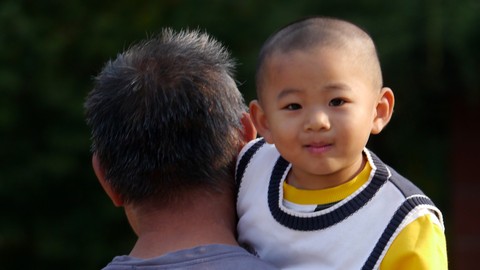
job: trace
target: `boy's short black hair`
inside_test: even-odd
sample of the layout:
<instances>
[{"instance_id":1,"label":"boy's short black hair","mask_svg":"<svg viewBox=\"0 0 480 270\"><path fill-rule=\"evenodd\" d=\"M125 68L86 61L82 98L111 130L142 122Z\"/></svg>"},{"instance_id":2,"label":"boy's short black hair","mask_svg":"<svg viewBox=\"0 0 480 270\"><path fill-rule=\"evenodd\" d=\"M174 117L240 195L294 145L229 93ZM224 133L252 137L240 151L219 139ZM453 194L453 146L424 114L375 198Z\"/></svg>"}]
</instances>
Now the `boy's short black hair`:
<instances>
[{"instance_id":1,"label":"boy's short black hair","mask_svg":"<svg viewBox=\"0 0 480 270\"><path fill-rule=\"evenodd\" d=\"M318 46L325 47L330 46L334 48L345 48L349 46L356 46L351 43L358 41L363 46L362 50L358 50L358 53L365 53L368 67L374 76L375 83L380 90L382 83L382 77L379 60L373 40L365 30L350 22L344 20L328 17L314 16L312 17L306 17L288 24L275 32L265 41L260 51L257 62L256 75L257 96L260 100L260 95L262 81L264 64L269 57L276 53L286 53L297 50L304 51Z\"/></svg>"},{"instance_id":2,"label":"boy's short black hair","mask_svg":"<svg viewBox=\"0 0 480 270\"><path fill-rule=\"evenodd\" d=\"M235 160L242 134L241 116L246 110L243 99L232 76L234 64L225 48L210 36L197 30L187 30L176 33L170 29L165 29L158 35L140 42L108 62L96 78L93 90L88 94L85 104L87 124L91 127L92 145L92 152L96 155L105 171L107 181L125 202L139 202L153 198L167 202L185 190L207 185L213 190L224 184L231 184Z\"/></svg>"}]
</instances>

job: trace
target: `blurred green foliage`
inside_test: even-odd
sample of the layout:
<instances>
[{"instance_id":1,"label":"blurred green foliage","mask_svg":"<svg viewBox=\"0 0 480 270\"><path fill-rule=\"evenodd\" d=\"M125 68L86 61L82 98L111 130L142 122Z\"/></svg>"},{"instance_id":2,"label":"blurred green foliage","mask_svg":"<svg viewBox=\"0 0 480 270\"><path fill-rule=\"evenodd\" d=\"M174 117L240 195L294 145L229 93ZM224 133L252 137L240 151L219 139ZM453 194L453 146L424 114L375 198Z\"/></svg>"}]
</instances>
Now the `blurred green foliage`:
<instances>
[{"instance_id":1,"label":"blurred green foliage","mask_svg":"<svg viewBox=\"0 0 480 270\"><path fill-rule=\"evenodd\" d=\"M376 41L383 66L385 84L395 91L397 102L393 121L381 135L372 138L369 146L397 170L417 183L445 211L448 234L449 214L449 127L454 100L463 100L463 106L477 106L480 98L480 52L475 46L480 43L480 2L473 0L414 0L392 1L370 0L302 1L165 0L161 1L48 1L3 0L0 4L0 202L2 209L0 228L0 261L3 269L100 269L114 256L128 253L135 240L121 209L115 209L101 189L91 169L89 147L89 132L84 122L83 101L92 86L92 79L100 70L105 62L134 42L156 33L163 27L181 28L198 28L207 31L226 44L238 62L237 79L248 103L255 96L253 80L256 56L263 41L276 29L294 20L311 15L326 15L347 19L367 29Z\"/></svg>"}]
</instances>

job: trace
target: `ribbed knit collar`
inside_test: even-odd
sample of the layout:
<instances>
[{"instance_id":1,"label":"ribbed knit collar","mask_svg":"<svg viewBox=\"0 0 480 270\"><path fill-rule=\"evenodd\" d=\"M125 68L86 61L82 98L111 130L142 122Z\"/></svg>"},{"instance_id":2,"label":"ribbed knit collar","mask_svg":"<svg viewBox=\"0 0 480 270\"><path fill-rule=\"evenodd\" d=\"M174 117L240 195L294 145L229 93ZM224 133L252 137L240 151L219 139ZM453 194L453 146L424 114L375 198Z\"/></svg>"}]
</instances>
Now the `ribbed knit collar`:
<instances>
[{"instance_id":1,"label":"ribbed knit collar","mask_svg":"<svg viewBox=\"0 0 480 270\"><path fill-rule=\"evenodd\" d=\"M388 179L389 173L386 167L377 156L367 150L365 150L370 162L373 162L372 170L373 174L372 179L358 192L326 210L313 213L306 215L296 215L284 207L282 205L281 191L283 187L282 183L290 164L280 156L277 161L272 171L268 191L268 202L270 211L273 217L281 224L293 230L308 231L325 229L338 223L353 214L367 204L375 195L380 188Z\"/></svg>"}]
</instances>

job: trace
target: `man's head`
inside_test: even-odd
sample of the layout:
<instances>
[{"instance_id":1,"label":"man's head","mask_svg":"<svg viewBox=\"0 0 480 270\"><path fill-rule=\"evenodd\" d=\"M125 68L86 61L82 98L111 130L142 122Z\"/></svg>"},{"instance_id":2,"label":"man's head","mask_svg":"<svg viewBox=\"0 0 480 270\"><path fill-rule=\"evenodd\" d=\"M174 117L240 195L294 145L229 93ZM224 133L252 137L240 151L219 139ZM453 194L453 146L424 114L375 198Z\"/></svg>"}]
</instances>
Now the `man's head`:
<instances>
[{"instance_id":1,"label":"man's head","mask_svg":"<svg viewBox=\"0 0 480 270\"><path fill-rule=\"evenodd\" d=\"M160 35L137 43L111 61L107 62L103 69L96 78L94 88L89 94L85 103L87 123L92 131L92 153L105 181L120 198L123 203L136 203L154 199L166 203L181 196L188 190L194 190L200 187L214 191L231 184L235 157L243 142L242 114L246 111L243 99L232 77L233 63L228 53L221 44L206 34L198 31L184 31L176 33L170 29L165 29Z\"/></svg>"}]
</instances>

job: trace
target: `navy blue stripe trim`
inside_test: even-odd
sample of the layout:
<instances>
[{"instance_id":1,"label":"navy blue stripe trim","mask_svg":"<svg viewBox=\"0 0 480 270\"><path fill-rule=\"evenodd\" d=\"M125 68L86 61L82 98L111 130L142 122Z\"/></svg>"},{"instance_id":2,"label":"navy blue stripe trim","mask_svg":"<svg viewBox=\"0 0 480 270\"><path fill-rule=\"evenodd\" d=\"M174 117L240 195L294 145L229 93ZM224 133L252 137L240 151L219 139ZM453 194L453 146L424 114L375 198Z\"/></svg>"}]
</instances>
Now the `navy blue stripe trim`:
<instances>
[{"instance_id":1,"label":"navy blue stripe trim","mask_svg":"<svg viewBox=\"0 0 480 270\"><path fill-rule=\"evenodd\" d=\"M241 158L238 164L236 171L235 179L237 187L237 191L240 186L245 171L250 161L253 156L258 150L259 148L265 144L265 140L263 138L261 139L260 139L247 150Z\"/></svg>"},{"instance_id":2,"label":"navy blue stripe trim","mask_svg":"<svg viewBox=\"0 0 480 270\"><path fill-rule=\"evenodd\" d=\"M392 176L390 182L394 184L398 189L406 198L411 196L414 195L423 195L424 193L416 186L410 181L401 175L393 169L389 167L390 172L391 170Z\"/></svg>"},{"instance_id":3,"label":"navy blue stripe trim","mask_svg":"<svg viewBox=\"0 0 480 270\"><path fill-rule=\"evenodd\" d=\"M433 202L429 198L421 196L423 197L413 197L409 198L399 207L387 226L367 260L362 268L364 270L373 269L394 233L408 214L410 212L416 207L420 205L430 205L434 206Z\"/></svg>"},{"instance_id":4,"label":"navy blue stripe trim","mask_svg":"<svg viewBox=\"0 0 480 270\"><path fill-rule=\"evenodd\" d=\"M285 159L279 157L272 172L269 185L268 196L268 203L272 216L281 224L293 230L306 231L321 230L337 224L353 214L368 203L382 186L387 182L389 175L387 168L376 156L372 155L372 159L377 169L369 185L356 196L346 203L333 211L322 215L311 217L298 217L282 211L279 205L280 200L279 197L281 187L280 183L285 172L289 164Z\"/></svg>"}]
</instances>

